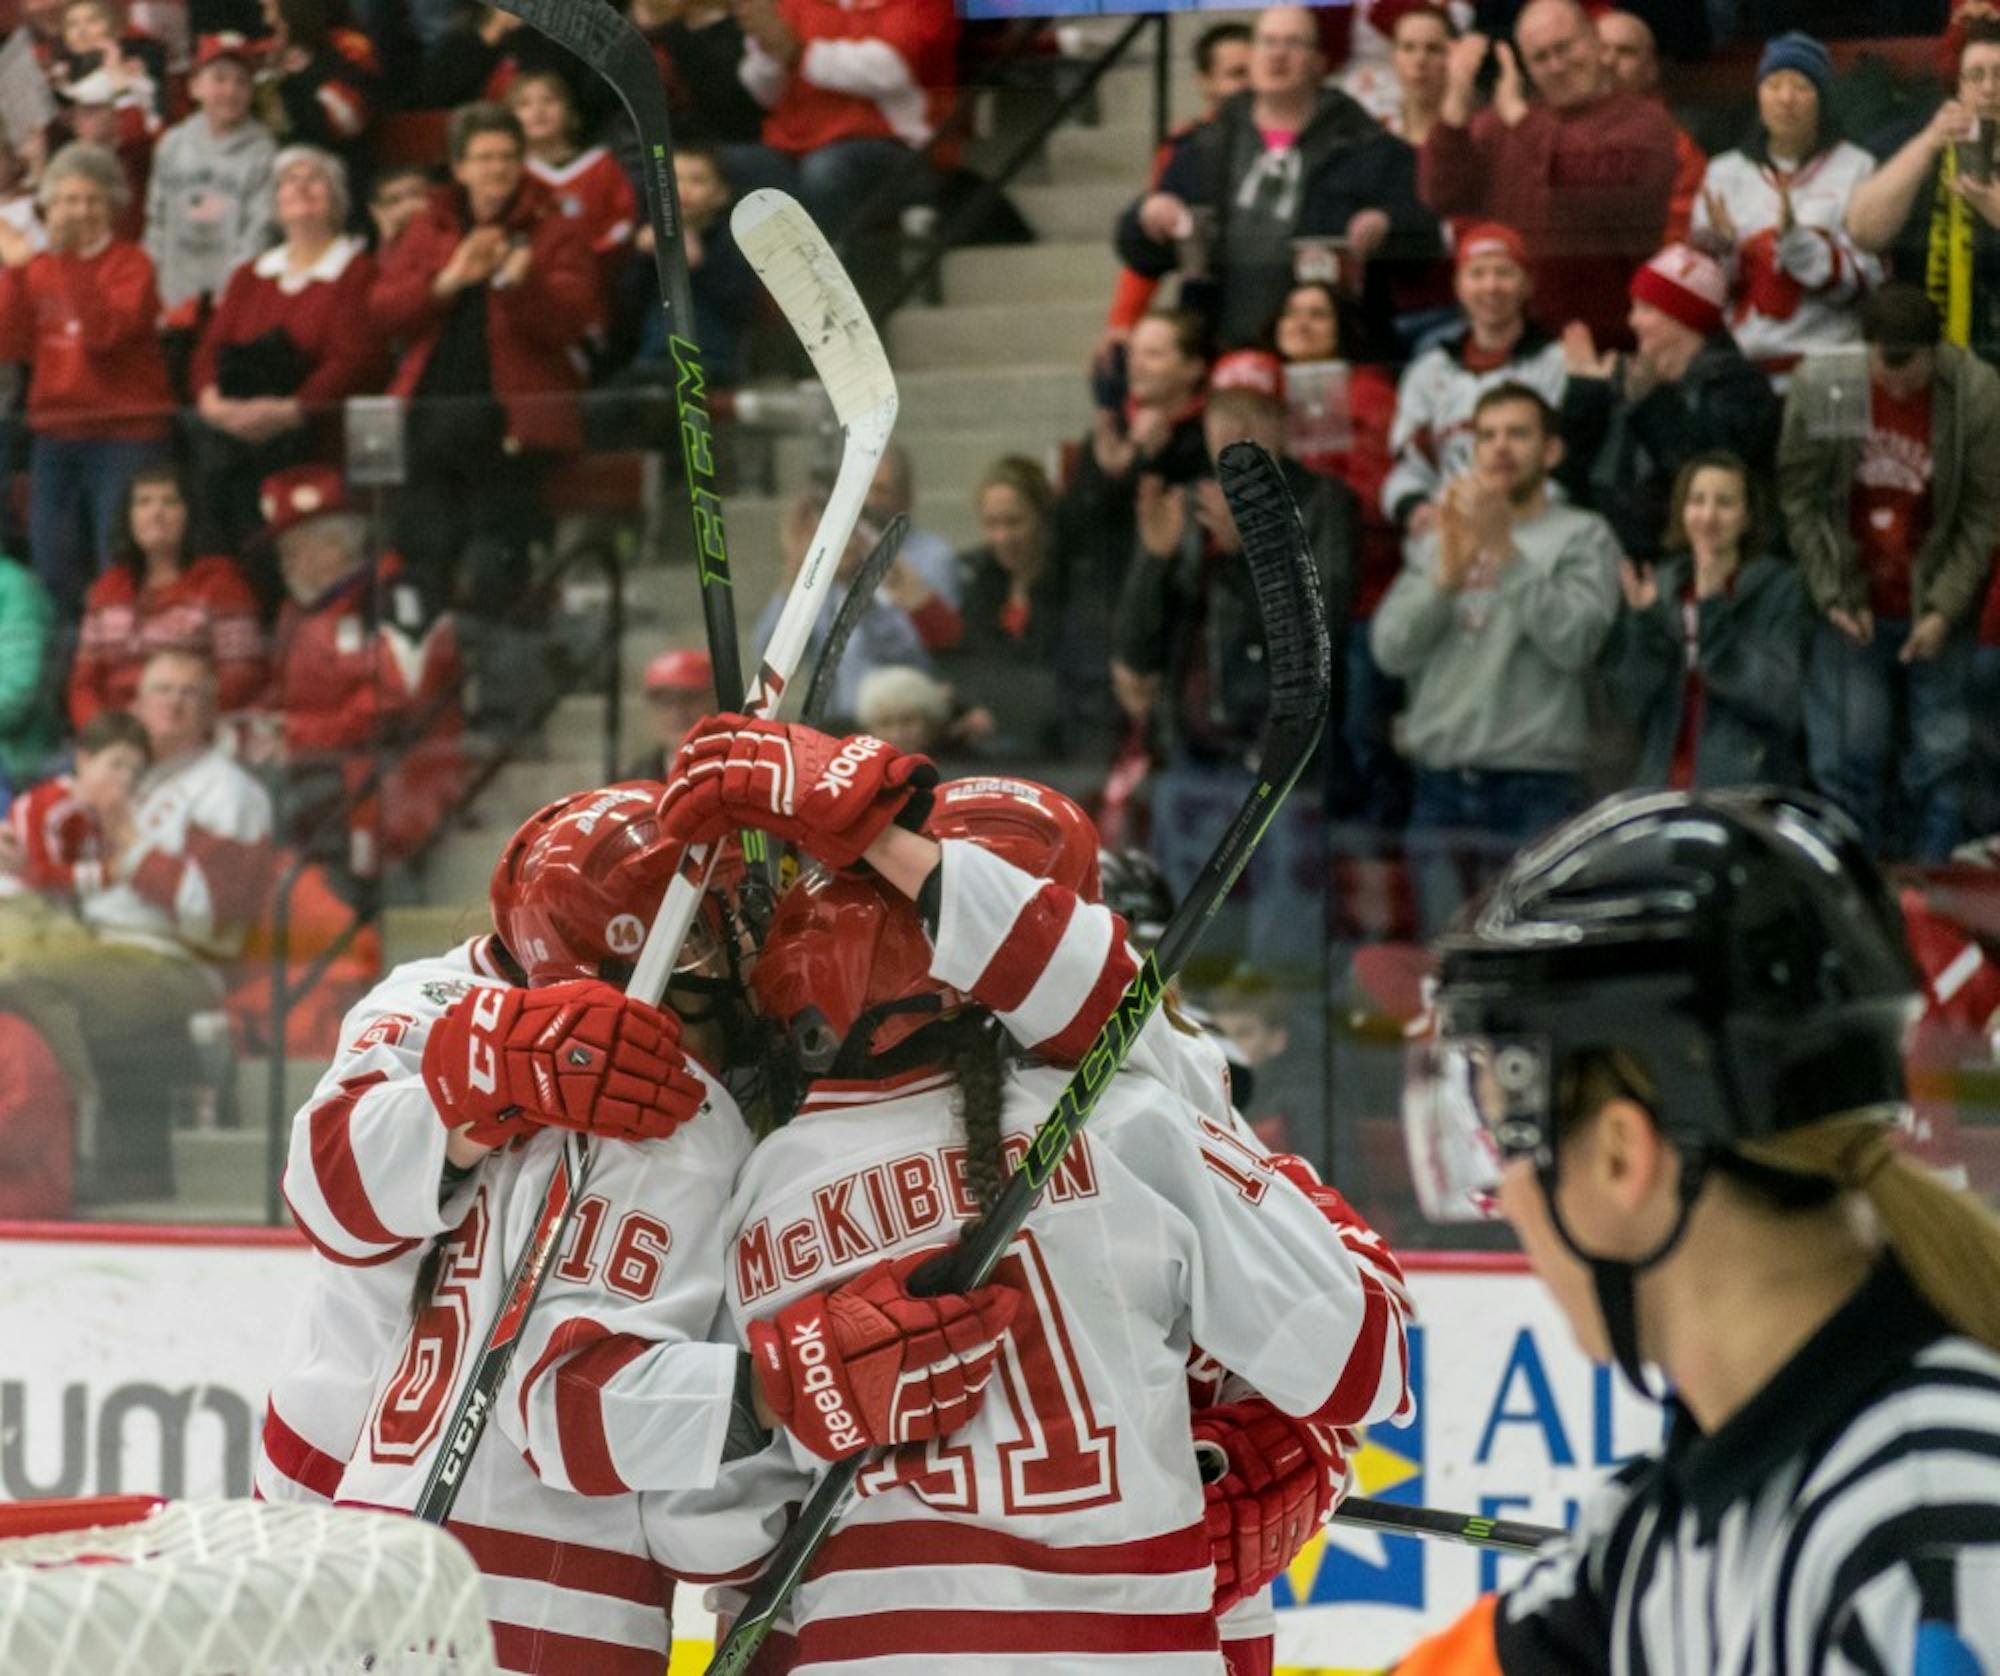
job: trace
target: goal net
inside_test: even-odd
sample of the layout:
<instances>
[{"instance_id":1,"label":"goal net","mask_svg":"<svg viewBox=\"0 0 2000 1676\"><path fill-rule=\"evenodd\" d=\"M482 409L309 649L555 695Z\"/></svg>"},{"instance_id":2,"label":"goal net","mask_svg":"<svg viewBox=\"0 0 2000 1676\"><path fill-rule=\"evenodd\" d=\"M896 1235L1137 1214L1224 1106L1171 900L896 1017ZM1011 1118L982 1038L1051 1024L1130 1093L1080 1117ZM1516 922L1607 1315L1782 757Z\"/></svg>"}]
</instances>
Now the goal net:
<instances>
[{"instance_id":1,"label":"goal net","mask_svg":"<svg viewBox=\"0 0 2000 1676\"><path fill-rule=\"evenodd\" d=\"M148 1496L0 1506L0 1670L47 1676L343 1676L364 1671L385 1676L485 1676L496 1668L477 1572L463 1548L443 1531L406 1516L323 1506L282 1506L251 1501L163 1502Z\"/></svg>"}]
</instances>

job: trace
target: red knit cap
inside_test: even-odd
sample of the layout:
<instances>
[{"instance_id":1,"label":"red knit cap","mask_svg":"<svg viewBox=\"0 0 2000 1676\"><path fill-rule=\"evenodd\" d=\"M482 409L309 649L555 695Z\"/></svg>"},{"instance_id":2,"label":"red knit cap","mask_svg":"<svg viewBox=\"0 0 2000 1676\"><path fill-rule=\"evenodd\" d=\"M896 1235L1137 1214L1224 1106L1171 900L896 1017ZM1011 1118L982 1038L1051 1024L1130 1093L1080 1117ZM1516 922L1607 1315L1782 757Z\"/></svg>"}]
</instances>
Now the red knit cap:
<instances>
[{"instance_id":1,"label":"red knit cap","mask_svg":"<svg viewBox=\"0 0 2000 1676\"><path fill-rule=\"evenodd\" d=\"M1273 400L1282 400L1284 383L1283 365L1277 356L1265 350L1245 349L1231 352L1220 357L1211 371L1209 389L1213 392L1235 389L1248 389Z\"/></svg>"},{"instance_id":2,"label":"red knit cap","mask_svg":"<svg viewBox=\"0 0 2000 1676\"><path fill-rule=\"evenodd\" d=\"M696 649L678 648L659 652L647 665L643 679L644 688L649 693L659 691L682 691L706 693L712 690L714 683L711 659L706 652Z\"/></svg>"},{"instance_id":3,"label":"red knit cap","mask_svg":"<svg viewBox=\"0 0 2000 1676\"><path fill-rule=\"evenodd\" d=\"M352 510L343 478L338 468L322 464L307 464L285 469L264 479L260 493L260 510L265 521L262 537L271 541L312 518Z\"/></svg>"},{"instance_id":4,"label":"red knit cap","mask_svg":"<svg viewBox=\"0 0 2000 1676\"><path fill-rule=\"evenodd\" d=\"M1503 255L1524 271L1528 268L1525 240L1516 229L1503 223L1489 221L1469 224L1457 231L1454 249L1455 272L1479 256Z\"/></svg>"},{"instance_id":5,"label":"red knit cap","mask_svg":"<svg viewBox=\"0 0 2000 1676\"><path fill-rule=\"evenodd\" d=\"M1712 258L1688 246L1679 244L1667 246L1635 272L1629 286L1632 300L1646 302L1705 337L1722 329L1729 286L1723 269Z\"/></svg>"}]
</instances>

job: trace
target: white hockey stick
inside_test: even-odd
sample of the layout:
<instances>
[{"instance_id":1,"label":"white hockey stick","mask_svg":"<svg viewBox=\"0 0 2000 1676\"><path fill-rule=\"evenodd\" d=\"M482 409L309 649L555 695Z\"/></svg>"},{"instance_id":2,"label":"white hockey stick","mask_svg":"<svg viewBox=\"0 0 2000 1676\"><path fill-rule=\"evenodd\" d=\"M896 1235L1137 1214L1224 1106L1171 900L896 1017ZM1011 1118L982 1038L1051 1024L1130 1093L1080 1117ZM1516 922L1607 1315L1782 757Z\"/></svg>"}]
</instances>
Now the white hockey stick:
<instances>
[{"instance_id":1,"label":"white hockey stick","mask_svg":"<svg viewBox=\"0 0 2000 1676\"><path fill-rule=\"evenodd\" d=\"M764 188L744 196L730 217L736 242L802 341L842 428L842 453L836 479L803 562L746 692L745 713L766 718L778 714L801 665L894 425L899 400L885 350L847 273L821 230L794 198ZM652 1001L661 995L705 889L713 857L697 849L689 853L662 901L635 968L632 991Z\"/></svg>"},{"instance_id":2,"label":"white hockey stick","mask_svg":"<svg viewBox=\"0 0 2000 1676\"><path fill-rule=\"evenodd\" d=\"M832 494L747 694L743 710L751 716L773 716L799 668L894 423L898 399L887 357L849 277L815 223L791 197L766 189L745 197L731 221L742 249L797 332L829 394L843 430L842 459ZM444 1439L413 1512L441 1525L449 1516L554 1253L560 1247L591 1170L593 1151L587 1134L568 1132L530 1243L514 1266L497 1316L451 1417ZM661 1001L706 887L714 856L691 848L663 897L625 993L655 1005Z\"/></svg>"}]
</instances>

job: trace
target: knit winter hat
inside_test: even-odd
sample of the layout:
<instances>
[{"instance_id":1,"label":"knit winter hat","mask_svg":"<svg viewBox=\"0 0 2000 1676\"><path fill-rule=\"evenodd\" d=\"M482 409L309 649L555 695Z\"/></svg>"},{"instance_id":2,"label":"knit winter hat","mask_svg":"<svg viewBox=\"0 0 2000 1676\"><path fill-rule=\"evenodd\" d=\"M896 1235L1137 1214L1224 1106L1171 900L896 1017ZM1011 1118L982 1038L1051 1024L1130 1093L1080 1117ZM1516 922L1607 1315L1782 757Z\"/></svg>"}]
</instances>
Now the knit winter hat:
<instances>
[{"instance_id":1,"label":"knit winter hat","mask_svg":"<svg viewBox=\"0 0 2000 1676\"><path fill-rule=\"evenodd\" d=\"M1757 68L1756 79L1759 83L1775 71L1787 69L1800 73L1813 83L1822 105L1828 101L1833 69L1830 53L1822 43L1804 32L1795 30L1777 36L1766 44Z\"/></svg>"},{"instance_id":2,"label":"knit winter hat","mask_svg":"<svg viewBox=\"0 0 2000 1676\"><path fill-rule=\"evenodd\" d=\"M1211 372L1209 386L1211 393L1234 389L1247 389L1276 401L1283 400L1284 378L1283 364L1277 356L1265 350L1245 349L1230 352L1219 358Z\"/></svg>"},{"instance_id":3,"label":"knit winter hat","mask_svg":"<svg viewBox=\"0 0 2000 1676\"><path fill-rule=\"evenodd\" d=\"M1527 249L1522 235L1511 226L1497 222L1480 222L1463 227L1456 235L1454 251L1454 271L1460 270L1477 256L1504 255L1525 272L1527 265Z\"/></svg>"},{"instance_id":4,"label":"knit winter hat","mask_svg":"<svg viewBox=\"0 0 2000 1676\"><path fill-rule=\"evenodd\" d=\"M1728 292L1727 276L1716 260L1686 245L1676 244L1664 248L1634 273L1628 292L1634 301L1645 302L1706 337L1722 329Z\"/></svg>"}]
</instances>

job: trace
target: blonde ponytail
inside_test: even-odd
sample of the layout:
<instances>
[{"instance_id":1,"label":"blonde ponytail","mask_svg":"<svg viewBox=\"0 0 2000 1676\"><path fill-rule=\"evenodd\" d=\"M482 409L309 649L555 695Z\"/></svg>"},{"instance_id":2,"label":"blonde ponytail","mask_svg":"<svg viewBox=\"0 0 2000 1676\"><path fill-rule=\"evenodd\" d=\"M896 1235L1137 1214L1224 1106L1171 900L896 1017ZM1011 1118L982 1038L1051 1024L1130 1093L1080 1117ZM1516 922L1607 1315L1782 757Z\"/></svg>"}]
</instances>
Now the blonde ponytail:
<instances>
[{"instance_id":1,"label":"blonde ponytail","mask_svg":"<svg viewBox=\"0 0 2000 1676\"><path fill-rule=\"evenodd\" d=\"M2000 1352L2000 1217L1969 1192L1947 1185L1934 1171L1903 1156L1889 1127L1877 1117L1859 1113L1839 1116L1760 1141L1735 1143L1731 1151L1776 1170L1831 1180L1841 1188L1865 1194L1881 1225L1888 1245L1918 1291L1956 1331Z\"/></svg>"}]
</instances>

